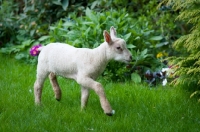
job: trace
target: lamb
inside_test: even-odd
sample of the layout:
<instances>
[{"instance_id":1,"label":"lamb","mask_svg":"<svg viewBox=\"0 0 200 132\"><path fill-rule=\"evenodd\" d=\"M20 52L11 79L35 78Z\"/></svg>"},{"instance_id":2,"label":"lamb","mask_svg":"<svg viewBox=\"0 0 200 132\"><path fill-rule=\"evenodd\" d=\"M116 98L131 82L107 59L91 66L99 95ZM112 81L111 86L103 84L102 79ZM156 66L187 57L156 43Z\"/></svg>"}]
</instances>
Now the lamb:
<instances>
[{"instance_id":1,"label":"lamb","mask_svg":"<svg viewBox=\"0 0 200 132\"><path fill-rule=\"evenodd\" d=\"M38 57L37 71L36 80L34 84L34 91L35 101L36 105L41 104L41 97L43 84L48 75L49 76L50 82L53 88L55 94L55 98L60 101L61 97L61 90L57 81L56 75L61 76L67 78L74 79L81 87L81 109L84 109L86 107L89 95L89 91L90 89L94 90L97 95L98 95L100 99L100 103L104 113L110 116L114 114L114 110L112 109L109 102L106 97L103 87L99 82L95 81L99 75L103 72L107 65L110 60L114 60L123 62L127 63L131 61L132 59L130 51L126 48L126 42L122 39L117 37L115 28L111 26L110 31L110 35L105 29L103 33L105 42L96 48L92 49L84 48L76 48L67 44L61 43L51 43L38 49L42 50L41 51Z\"/></svg>"}]
</instances>

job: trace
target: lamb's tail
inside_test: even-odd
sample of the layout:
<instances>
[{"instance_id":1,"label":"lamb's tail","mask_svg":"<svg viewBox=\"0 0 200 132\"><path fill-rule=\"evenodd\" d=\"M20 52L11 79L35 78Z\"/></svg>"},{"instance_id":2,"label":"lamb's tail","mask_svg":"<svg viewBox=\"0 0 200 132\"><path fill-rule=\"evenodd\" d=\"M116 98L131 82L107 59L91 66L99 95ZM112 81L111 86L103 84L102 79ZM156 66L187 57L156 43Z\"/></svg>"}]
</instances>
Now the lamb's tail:
<instances>
[{"instance_id":1,"label":"lamb's tail","mask_svg":"<svg viewBox=\"0 0 200 132\"><path fill-rule=\"evenodd\" d=\"M39 45L35 45L31 47L30 51L30 55L33 56L38 56L43 47L41 44L37 44Z\"/></svg>"}]
</instances>

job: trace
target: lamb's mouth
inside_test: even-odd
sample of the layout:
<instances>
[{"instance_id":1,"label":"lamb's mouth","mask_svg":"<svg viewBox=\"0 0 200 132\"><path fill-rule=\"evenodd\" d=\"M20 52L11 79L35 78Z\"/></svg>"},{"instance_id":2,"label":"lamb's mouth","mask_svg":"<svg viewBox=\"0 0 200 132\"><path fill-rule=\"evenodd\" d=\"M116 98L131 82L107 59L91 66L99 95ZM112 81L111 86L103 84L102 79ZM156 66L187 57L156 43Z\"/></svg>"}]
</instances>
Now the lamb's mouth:
<instances>
[{"instance_id":1,"label":"lamb's mouth","mask_svg":"<svg viewBox=\"0 0 200 132\"><path fill-rule=\"evenodd\" d=\"M124 62L127 64L131 62L131 60L125 60L124 58Z\"/></svg>"}]
</instances>

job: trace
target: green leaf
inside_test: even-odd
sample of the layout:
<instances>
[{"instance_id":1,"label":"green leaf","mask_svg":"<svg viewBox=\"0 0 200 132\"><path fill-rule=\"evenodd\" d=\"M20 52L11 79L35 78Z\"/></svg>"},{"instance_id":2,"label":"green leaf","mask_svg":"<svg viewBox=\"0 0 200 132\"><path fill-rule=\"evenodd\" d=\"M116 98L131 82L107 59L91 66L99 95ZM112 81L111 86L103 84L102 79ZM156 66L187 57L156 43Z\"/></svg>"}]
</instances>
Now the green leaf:
<instances>
[{"instance_id":1,"label":"green leaf","mask_svg":"<svg viewBox=\"0 0 200 132\"><path fill-rule=\"evenodd\" d=\"M132 73L131 76L131 80L136 83L141 83L141 79L140 75L136 73Z\"/></svg>"},{"instance_id":2,"label":"green leaf","mask_svg":"<svg viewBox=\"0 0 200 132\"><path fill-rule=\"evenodd\" d=\"M131 33L127 33L129 34L126 34L123 38L127 41L131 35Z\"/></svg>"},{"instance_id":3,"label":"green leaf","mask_svg":"<svg viewBox=\"0 0 200 132\"><path fill-rule=\"evenodd\" d=\"M147 41L143 42L147 45L150 45L151 43Z\"/></svg>"},{"instance_id":4,"label":"green leaf","mask_svg":"<svg viewBox=\"0 0 200 132\"><path fill-rule=\"evenodd\" d=\"M144 36L149 36L152 32L153 34L154 30L151 30L147 31L142 31L142 32Z\"/></svg>"},{"instance_id":5,"label":"green leaf","mask_svg":"<svg viewBox=\"0 0 200 132\"><path fill-rule=\"evenodd\" d=\"M138 36L133 40L139 40L140 38L140 36Z\"/></svg>"},{"instance_id":6,"label":"green leaf","mask_svg":"<svg viewBox=\"0 0 200 132\"><path fill-rule=\"evenodd\" d=\"M141 56L143 56L148 53L146 52L149 50L145 49L141 52Z\"/></svg>"},{"instance_id":7,"label":"green leaf","mask_svg":"<svg viewBox=\"0 0 200 132\"><path fill-rule=\"evenodd\" d=\"M19 60L25 58L25 54L21 53L17 54L16 53L15 59Z\"/></svg>"},{"instance_id":8,"label":"green leaf","mask_svg":"<svg viewBox=\"0 0 200 132\"><path fill-rule=\"evenodd\" d=\"M85 31L85 34L89 34L89 33L91 29L90 27L86 29L88 30Z\"/></svg>"},{"instance_id":9,"label":"green leaf","mask_svg":"<svg viewBox=\"0 0 200 132\"><path fill-rule=\"evenodd\" d=\"M154 36L149 39L152 40L158 41L163 39L163 37L161 36Z\"/></svg>"},{"instance_id":10,"label":"green leaf","mask_svg":"<svg viewBox=\"0 0 200 132\"><path fill-rule=\"evenodd\" d=\"M94 9L96 6L97 5L101 4L100 3L100 1L94 1L91 6L91 9Z\"/></svg>"},{"instance_id":11,"label":"green leaf","mask_svg":"<svg viewBox=\"0 0 200 132\"><path fill-rule=\"evenodd\" d=\"M169 42L161 42L163 43L156 44L156 46L154 47L158 48L163 46L169 44Z\"/></svg>"},{"instance_id":12,"label":"green leaf","mask_svg":"<svg viewBox=\"0 0 200 132\"><path fill-rule=\"evenodd\" d=\"M33 36L35 32L35 30L34 29L30 31L30 36Z\"/></svg>"},{"instance_id":13,"label":"green leaf","mask_svg":"<svg viewBox=\"0 0 200 132\"><path fill-rule=\"evenodd\" d=\"M62 25L65 27L71 27L75 26L75 23L71 22L66 22Z\"/></svg>"},{"instance_id":14,"label":"green leaf","mask_svg":"<svg viewBox=\"0 0 200 132\"><path fill-rule=\"evenodd\" d=\"M69 3L69 0L63 0L61 1L62 5L62 8L66 11L68 7Z\"/></svg>"},{"instance_id":15,"label":"green leaf","mask_svg":"<svg viewBox=\"0 0 200 132\"><path fill-rule=\"evenodd\" d=\"M22 45L26 46L30 46L32 43L33 42L35 41L33 40L29 39L24 41L23 40Z\"/></svg>"},{"instance_id":16,"label":"green leaf","mask_svg":"<svg viewBox=\"0 0 200 132\"><path fill-rule=\"evenodd\" d=\"M45 41L45 40L50 38L50 36L43 36L39 38L39 41Z\"/></svg>"},{"instance_id":17,"label":"green leaf","mask_svg":"<svg viewBox=\"0 0 200 132\"><path fill-rule=\"evenodd\" d=\"M1 47L0 52L6 54L10 54L11 52L12 51L8 48L2 48Z\"/></svg>"},{"instance_id":18,"label":"green leaf","mask_svg":"<svg viewBox=\"0 0 200 132\"><path fill-rule=\"evenodd\" d=\"M127 47L127 48L131 49L136 47L136 46L132 44L128 44Z\"/></svg>"},{"instance_id":19,"label":"green leaf","mask_svg":"<svg viewBox=\"0 0 200 132\"><path fill-rule=\"evenodd\" d=\"M92 9L91 11L88 7L86 10L86 16L96 24L98 24L98 22L97 17L92 13Z\"/></svg>"},{"instance_id":20,"label":"green leaf","mask_svg":"<svg viewBox=\"0 0 200 132\"><path fill-rule=\"evenodd\" d=\"M90 25L94 23L86 21L81 23L84 25Z\"/></svg>"},{"instance_id":21,"label":"green leaf","mask_svg":"<svg viewBox=\"0 0 200 132\"><path fill-rule=\"evenodd\" d=\"M50 28L49 26L50 30L55 30L56 27L50 26Z\"/></svg>"}]
</instances>

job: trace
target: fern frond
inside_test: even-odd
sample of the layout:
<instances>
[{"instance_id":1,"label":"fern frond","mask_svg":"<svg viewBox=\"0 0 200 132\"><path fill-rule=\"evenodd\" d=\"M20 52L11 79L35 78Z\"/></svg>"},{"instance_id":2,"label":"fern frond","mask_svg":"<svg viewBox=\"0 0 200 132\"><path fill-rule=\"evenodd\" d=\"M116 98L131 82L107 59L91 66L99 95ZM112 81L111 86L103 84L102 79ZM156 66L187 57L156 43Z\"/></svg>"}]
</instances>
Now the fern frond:
<instances>
[{"instance_id":1,"label":"fern frond","mask_svg":"<svg viewBox=\"0 0 200 132\"><path fill-rule=\"evenodd\" d=\"M183 47L188 50L186 51L189 52L193 53L195 51L199 51L200 47L200 32L195 30L190 34L186 35L185 35L181 37L176 41L175 42L173 45L174 48L178 50L183 48Z\"/></svg>"},{"instance_id":2,"label":"fern frond","mask_svg":"<svg viewBox=\"0 0 200 132\"><path fill-rule=\"evenodd\" d=\"M178 20L182 20L186 22L192 26L190 33L190 34L185 35L180 37L179 39L174 42L173 46L176 50L181 51L181 56L177 57L171 57L168 59L170 63L180 66L176 70L174 74L174 75L179 77L172 82L176 85L181 84L186 84L189 86L194 85L192 86L197 86L196 89L199 89L200 83L200 7L200 0L164 0L164 4L165 3L169 5L173 5L173 9L181 11L178 17L177 18Z\"/></svg>"},{"instance_id":3,"label":"fern frond","mask_svg":"<svg viewBox=\"0 0 200 132\"><path fill-rule=\"evenodd\" d=\"M186 74L191 75L200 74L200 68L192 68L191 70L190 68Z\"/></svg>"},{"instance_id":4,"label":"fern frond","mask_svg":"<svg viewBox=\"0 0 200 132\"><path fill-rule=\"evenodd\" d=\"M181 13L177 18L176 20L182 20L187 22L187 24L195 24L199 22L200 20L199 16L200 14L200 10L198 9L194 9L196 10L188 10L181 12Z\"/></svg>"},{"instance_id":5,"label":"fern frond","mask_svg":"<svg viewBox=\"0 0 200 132\"><path fill-rule=\"evenodd\" d=\"M173 8L176 10L180 10L179 9L185 10L189 8L194 8L195 5L199 5L200 3L200 1L196 0L168 0L167 4L173 4Z\"/></svg>"},{"instance_id":6,"label":"fern frond","mask_svg":"<svg viewBox=\"0 0 200 132\"><path fill-rule=\"evenodd\" d=\"M195 25L194 25L193 29L196 29L197 31L197 28L199 32L200 30L200 20L199 23L198 23Z\"/></svg>"},{"instance_id":7,"label":"fern frond","mask_svg":"<svg viewBox=\"0 0 200 132\"><path fill-rule=\"evenodd\" d=\"M197 59L199 60L195 62L194 65L196 66L200 66L200 59Z\"/></svg>"},{"instance_id":8,"label":"fern frond","mask_svg":"<svg viewBox=\"0 0 200 132\"><path fill-rule=\"evenodd\" d=\"M184 45L184 46L187 50L188 52L193 53L198 52L200 48L200 35L199 38L197 34L190 34Z\"/></svg>"}]
</instances>

